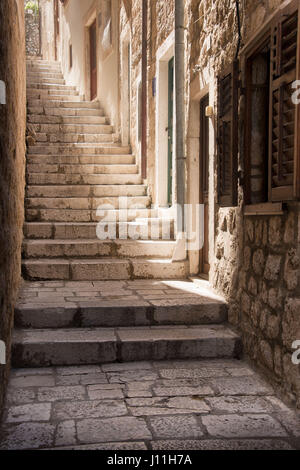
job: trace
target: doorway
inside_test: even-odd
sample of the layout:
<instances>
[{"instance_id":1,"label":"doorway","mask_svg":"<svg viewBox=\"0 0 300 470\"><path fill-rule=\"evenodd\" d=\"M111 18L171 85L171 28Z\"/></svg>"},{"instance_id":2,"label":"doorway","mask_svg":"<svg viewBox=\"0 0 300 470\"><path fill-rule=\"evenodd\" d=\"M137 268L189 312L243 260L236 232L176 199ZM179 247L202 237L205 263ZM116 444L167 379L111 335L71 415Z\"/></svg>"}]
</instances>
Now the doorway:
<instances>
[{"instance_id":1,"label":"doorway","mask_svg":"<svg viewBox=\"0 0 300 470\"><path fill-rule=\"evenodd\" d=\"M90 100L93 101L97 96L97 38L96 19L89 28L90 58Z\"/></svg>"},{"instance_id":2,"label":"doorway","mask_svg":"<svg viewBox=\"0 0 300 470\"><path fill-rule=\"evenodd\" d=\"M210 268L209 261L209 120L206 116L206 109L209 104L209 95L206 95L200 102L200 130L199 163L199 171L200 179L199 183L200 193L199 197L200 203L204 205L204 219L203 236L204 242L203 247L200 253L200 274L208 276Z\"/></svg>"},{"instance_id":3,"label":"doorway","mask_svg":"<svg viewBox=\"0 0 300 470\"><path fill-rule=\"evenodd\" d=\"M174 57L168 62L168 203L171 207L172 203L172 190L173 178L172 174L173 164L173 132L174 110Z\"/></svg>"}]
</instances>

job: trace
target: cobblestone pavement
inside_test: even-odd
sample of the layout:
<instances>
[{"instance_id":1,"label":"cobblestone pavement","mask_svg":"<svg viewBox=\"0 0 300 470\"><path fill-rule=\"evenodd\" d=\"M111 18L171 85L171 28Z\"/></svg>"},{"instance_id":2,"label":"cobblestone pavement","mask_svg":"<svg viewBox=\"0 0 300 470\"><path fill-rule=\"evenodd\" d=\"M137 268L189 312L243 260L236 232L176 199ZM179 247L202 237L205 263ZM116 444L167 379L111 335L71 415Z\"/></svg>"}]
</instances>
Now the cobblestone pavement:
<instances>
[{"instance_id":1,"label":"cobblestone pavement","mask_svg":"<svg viewBox=\"0 0 300 470\"><path fill-rule=\"evenodd\" d=\"M276 397L272 388L243 361L231 360L211 360L207 361L177 361L132 363L97 366L65 367L38 369L20 369L12 371L2 425L0 449L36 449L41 448L129 450L140 450L263 449L300 449L300 413L291 410Z\"/></svg>"}]
</instances>

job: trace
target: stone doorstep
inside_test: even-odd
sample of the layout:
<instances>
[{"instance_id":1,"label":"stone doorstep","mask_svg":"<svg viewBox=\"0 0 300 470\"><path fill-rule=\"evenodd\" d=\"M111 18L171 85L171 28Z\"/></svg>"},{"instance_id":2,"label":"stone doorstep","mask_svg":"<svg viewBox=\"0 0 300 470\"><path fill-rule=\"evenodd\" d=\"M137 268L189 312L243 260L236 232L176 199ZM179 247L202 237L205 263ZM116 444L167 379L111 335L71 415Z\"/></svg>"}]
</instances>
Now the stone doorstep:
<instances>
[{"instance_id":1,"label":"stone doorstep","mask_svg":"<svg viewBox=\"0 0 300 470\"><path fill-rule=\"evenodd\" d=\"M14 367L41 367L59 365L63 366L135 361L156 360L210 358L232 358L241 356L241 338L227 327L218 325L189 328L138 328L100 329L94 328L59 330L46 329L42 330L15 330L13 338L12 355L12 360Z\"/></svg>"}]
</instances>

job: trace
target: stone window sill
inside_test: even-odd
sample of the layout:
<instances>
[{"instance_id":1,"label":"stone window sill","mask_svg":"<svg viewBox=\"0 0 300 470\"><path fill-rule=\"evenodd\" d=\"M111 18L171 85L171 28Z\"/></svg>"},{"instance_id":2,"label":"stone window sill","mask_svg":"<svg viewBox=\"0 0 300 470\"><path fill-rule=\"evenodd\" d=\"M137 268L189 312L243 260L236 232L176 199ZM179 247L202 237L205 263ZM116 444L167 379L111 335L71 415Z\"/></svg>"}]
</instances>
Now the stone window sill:
<instances>
[{"instance_id":1,"label":"stone window sill","mask_svg":"<svg viewBox=\"0 0 300 470\"><path fill-rule=\"evenodd\" d=\"M283 215L284 213L283 209L283 205L280 201L279 203L264 203L260 204L246 205L244 209L244 216L251 216L278 215Z\"/></svg>"}]
</instances>

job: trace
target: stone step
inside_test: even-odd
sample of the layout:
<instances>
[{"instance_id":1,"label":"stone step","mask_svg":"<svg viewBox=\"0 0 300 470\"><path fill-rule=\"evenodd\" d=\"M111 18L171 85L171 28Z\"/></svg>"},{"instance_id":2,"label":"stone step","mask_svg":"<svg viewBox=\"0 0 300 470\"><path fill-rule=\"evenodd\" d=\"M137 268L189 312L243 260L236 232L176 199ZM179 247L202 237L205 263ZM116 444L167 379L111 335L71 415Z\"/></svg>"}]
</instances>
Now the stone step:
<instances>
[{"instance_id":1,"label":"stone step","mask_svg":"<svg viewBox=\"0 0 300 470\"><path fill-rule=\"evenodd\" d=\"M72 125L76 126L80 125L95 125L104 124L104 125L108 123L108 118L104 116L96 115L88 116L84 115L80 116L60 115L55 115L33 114L28 114L27 119L28 122L37 125L58 125L58 129L54 131L57 132L62 130L61 125L69 126ZM99 130L99 126L97 126L97 133ZM78 130L77 127L73 128ZM47 132L46 130L41 132Z\"/></svg>"},{"instance_id":2,"label":"stone step","mask_svg":"<svg viewBox=\"0 0 300 470\"><path fill-rule=\"evenodd\" d=\"M27 84L27 92L34 90L38 90L55 91L55 94L59 94L57 93L61 91L66 92L68 91L74 92L78 91L77 90L76 86L71 86L63 84L42 83L38 82L40 83L33 83Z\"/></svg>"},{"instance_id":3,"label":"stone step","mask_svg":"<svg viewBox=\"0 0 300 470\"><path fill-rule=\"evenodd\" d=\"M69 117L79 117L83 118L88 117L98 117L105 118L108 123L108 119L104 115L104 111L98 107L99 108L85 108L87 107L79 108L71 108L63 107L65 108L51 107L38 105L36 106L30 106L27 108L28 112L28 117L34 116L35 120L35 116L44 119L55 117L61 118L62 117L68 118ZM78 105L82 103L81 101Z\"/></svg>"},{"instance_id":4,"label":"stone step","mask_svg":"<svg viewBox=\"0 0 300 470\"><path fill-rule=\"evenodd\" d=\"M101 185L138 185L142 183L141 175L137 174L88 174L84 175L78 174L47 174L33 173L27 175L27 184L30 185Z\"/></svg>"},{"instance_id":5,"label":"stone step","mask_svg":"<svg viewBox=\"0 0 300 470\"><path fill-rule=\"evenodd\" d=\"M62 75L58 74L43 74L43 76L34 74L27 74L27 89L35 88L39 88L41 87L36 84L43 85L49 85L56 86L65 85L65 80ZM55 75L54 77L50 75Z\"/></svg>"},{"instance_id":6,"label":"stone step","mask_svg":"<svg viewBox=\"0 0 300 470\"><path fill-rule=\"evenodd\" d=\"M59 67L60 69L61 65L60 62L56 61L52 61L34 58L32 56L30 57L26 57L26 65L29 66L40 66L55 67Z\"/></svg>"},{"instance_id":7,"label":"stone step","mask_svg":"<svg viewBox=\"0 0 300 470\"><path fill-rule=\"evenodd\" d=\"M31 186L27 187L26 194L28 198L47 198L58 197L56 198L65 197L73 198L80 197L78 198L87 197L118 197L147 196L147 185L115 185L111 186L107 185L89 186L76 185L74 186Z\"/></svg>"},{"instance_id":8,"label":"stone step","mask_svg":"<svg viewBox=\"0 0 300 470\"><path fill-rule=\"evenodd\" d=\"M131 150L129 146L125 146L123 147L119 144L104 144L106 143L98 144L81 143L67 144L62 143L60 144L38 144L31 146L27 149L27 154L32 155L32 154L43 155L59 155L70 156L93 155L124 155L131 153Z\"/></svg>"},{"instance_id":9,"label":"stone step","mask_svg":"<svg viewBox=\"0 0 300 470\"><path fill-rule=\"evenodd\" d=\"M43 71L33 72L30 68L26 75L27 79L27 81L31 79L33 83L36 83L44 79L64 79L62 72L47 72Z\"/></svg>"},{"instance_id":10,"label":"stone step","mask_svg":"<svg viewBox=\"0 0 300 470\"><path fill-rule=\"evenodd\" d=\"M91 283L90 292L85 285L81 288L81 282L66 282L62 289L45 288L49 290L33 293L28 291L24 292L25 297L20 297L15 309L15 328L37 329L52 328L105 328L153 326L178 326L220 324L227 320L227 306L225 302L213 296L202 296L194 291L169 290L163 283L159 284L153 289L145 283L143 290L129 287L122 287L118 281L112 282L101 291L100 282L98 287ZM113 300L113 293L117 294Z\"/></svg>"},{"instance_id":11,"label":"stone step","mask_svg":"<svg viewBox=\"0 0 300 470\"><path fill-rule=\"evenodd\" d=\"M95 258L108 257L113 258L117 254L118 258L153 258L157 259L164 258L168 259L172 258L175 245L175 241L153 241L115 240L107 240L103 241L95 240L24 240L23 247L23 257L26 259L40 258L38 259L49 258Z\"/></svg>"},{"instance_id":12,"label":"stone step","mask_svg":"<svg viewBox=\"0 0 300 470\"><path fill-rule=\"evenodd\" d=\"M122 204L122 200L118 197L104 197L100 198L80 197L47 198L43 197L44 198L25 198L25 207L28 209L60 209L89 210L93 209L95 210L100 207L110 209L112 208L119 209ZM137 208L142 209L148 208L151 202L150 198L147 196L138 196L136 197L126 197L126 203L128 208L133 209Z\"/></svg>"},{"instance_id":13,"label":"stone step","mask_svg":"<svg viewBox=\"0 0 300 470\"><path fill-rule=\"evenodd\" d=\"M74 102L58 100L33 99L29 99L28 102L29 107L40 107L47 108L44 113L52 113L51 109L74 109L78 110L85 109L100 109L100 103L96 101L91 102L89 101L84 101Z\"/></svg>"},{"instance_id":14,"label":"stone step","mask_svg":"<svg viewBox=\"0 0 300 470\"><path fill-rule=\"evenodd\" d=\"M97 175L98 174L134 174L138 173L138 166L135 164L129 164L131 165L123 164L118 165L112 164L103 165L95 164L92 165L88 164L43 164L27 164L27 170L28 174L33 174L37 173L41 174L45 173L46 174L78 174L82 175L91 174Z\"/></svg>"},{"instance_id":15,"label":"stone step","mask_svg":"<svg viewBox=\"0 0 300 470\"><path fill-rule=\"evenodd\" d=\"M122 280L147 279L183 279L187 277L187 262L174 262L168 259L120 259L116 258L82 259L70 259L51 259L23 260L22 265L22 270L24 279L35 281L42 280L62 280L85 281Z\"/></svg>"},{"instance_id":16,"label":"stone step","mask_svg":"<svg viewBox=\"0 0 300 470\"><path fill-rule=\"evenodd\" d=\"M155 217L157 211L149 209L130 209L126 211L122 210L103 210L100 212L96 210L86 210L64 209L25 209L26 221L29 222L101 222L104 218L106 222L124 221L120 219L127 217L126 223L133 221L138 217L146 218L150 216Z\"/></svg>"},{"instance_id":17,"label":"stone step","mask_svg":"<svg viewBox=\"0 0 300 470\"><path fill-rule=\"evenodd\" d=\"M98 134L93 133L89 134L85 133L81 134L73 133L49 133L51 134L43 133L36 133L36 141L39 142L62 143L114 143L114 135L110 132L105 134L105 128L102 134L98 133Z\"/></svg>"},{"instance_id":18,"label":"stone step","mask_svg":"<svg viewBox=\"0 0 300 470\"><path fill-rule=\"evenodd\" d=\"M45 106L45 102L46 102L50 103L51 108L53 103L63 102L78 103L82 102L82 100L80 96L70 95L53 95L49 94L47 95L43 94L38 91L39 92L28 92L27 94L28 104L31 106L38 101L39 102L44 106Z\"/></svg>"},{"instance_id":19,"label":"stone step","mask_svg":"<svg viewBox=\"0 0 300 470\"><path fill-rule=\"evenodd\" d=\"M98 222L81 223L47 222L25 222L24 227L24 235L26 239L43 239L68 240L97 239L97 228ZM164 220L156 218L148 218L147 224L136 222L118 222L116 228L116 234L118 238L125 230L127 234L131 231L141 234L140 239L156 239L169 240L173 238L174 230L174 221Z\"/></svg>"},{"instance_id":20,"label":"stone step","mask_svg":"<svg viewBox=\"0 0 300 470\"><path fill-rule=\"evenodd\" d=\"M89 164L90 165L109 165L107 164L119 165L128 164L126 165L135 164L135 157L132 155L95 155L73 156L49 155L27 155L27 163L37 165L37 164L44 165L65 165L69 164L76 165L80 164L83 165Z\"/></svg>"},{"instance_id":21,"label":"stone step","mask_svg":"<svg viewBox=\"0 0 300 470\"><path fill-rule=\"evenodd\" d=\"M67 134L85 134L89 135L94 134L111 134L113 131L113 126L105 124L92 124L70 123L72 124L61 123L57 124L53 123L39 123L41 124L34 123L33 127L37 135L42 134L53 134L58 135Z\"/></svg>"},{"instance_id":22,"label":"stone step","mask_svg":"<svg viewBox=\"0 0 300 470\"><path fill-rule=\"evenodd\" d=\"M26 67L26 73L38 74L45 73L49 74L53 73L62 74L62 71L60 66L58 65L49 65L51 66L43 65L35 65L37 64L29 65L29 63Z\"/></svg>"},{"instance_id":23,"label":"stone step","mask_svg":"<svg viewBox=\"0 0 300 470\"><path fill-rule=\"evenodd\" d=\"M241 354L241 338L228 327L220 325L212 325L210 326L161 328L157 327L105 329L101 328L63 329L16 330L13 335L12 354L12 361L13 367L37 367L111 363L116 362L154 360L226 358L239 358Z\"/></svg>"},{"instance_id":24,"label":"stone step","mask_svg":"<svg viewBox=\"0 0 300 470\"><path fill-rule=\"evenodd\" d=\"M57 98L55 99L60 99L64 101L65 99L68 100L72 98L79 98L79 92L75 90L69 90L64 87L65 88L59 89L46 89L48 88L42 89L37 89L33 88L31 89L27 89L27 97L31 98L35 97L36 98L43 98L43 96L46 100L48 98L54 100L56 96Z\"/></svg>"}]
</instances>

